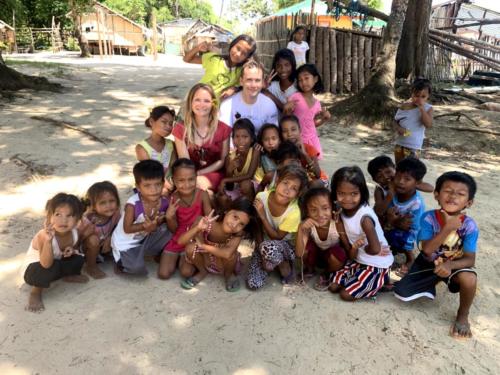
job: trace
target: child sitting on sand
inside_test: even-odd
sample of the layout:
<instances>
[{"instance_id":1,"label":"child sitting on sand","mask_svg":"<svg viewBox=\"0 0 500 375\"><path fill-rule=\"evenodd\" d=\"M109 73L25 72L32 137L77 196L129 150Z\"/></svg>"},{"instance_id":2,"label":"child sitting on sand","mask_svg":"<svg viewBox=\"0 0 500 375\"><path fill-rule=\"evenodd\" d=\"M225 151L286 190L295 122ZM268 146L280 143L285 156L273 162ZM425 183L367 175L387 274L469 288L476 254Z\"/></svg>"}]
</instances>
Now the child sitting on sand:
<instances>
[{"instance_id":1,"label":"child sitting on sand","mask_svg":"<svg viewBox=\"0 0 500 375\"><path fill-rule=\"evenodd\" d=\"M62 278L66 281L83 283L88 281L88 277L80 274L84 263L84 256L77 250L78 236L77 225L82 215L83 209L81 202L75 195L59 193L46 202L46 219L44 227L33 238L26 256L24 272L24 281L32 287L26 310L36 312L44 310L44 305L42 301L42 295L43 289L49 288L52 282Z\"/></svg>"},{"instance_id":2,"label":"child sitting on sand","mask_svg":"<svg viewBox=\"0 0 500 375\"><path fill-rule=\"evenodd\" d=\"M231 293L240 290L240 282L237 275L241 269L241 256L237 249L244 235L253 235L256 229L255 220L255 210L251 202L244 198L239 198L231 203L229 209L219 221L213 210L208 216L200 217L190 230L184 233L179 239L179 243L186 246L186 262L194 264L198 272L193 276L185 279L181 282L181 287L185 289L192 289L210 273L223 275L225 279L226 290Z\"/></svg>"},{"instance_id":3,"label":"child sitting on sand","mask_svg":"<svg viewBox=\"0 0 500 375\"><path fill-rule=\"evenodd\" d=\"M101 181L93 184L88 190L84 202L88 207L78 227L82 243L82 249L85 255L86 263L86 272L95 279L105 278L106 274L97 266L97 261L101 254L109 254L111 251L111 236L121 216L120 211L120 201L117 189L115 185L108 181Z\"/></svg>"},{"instance_id":4,"label":"child sitting on sand","mask_svg":"<svg viewBox=\"0 0 500 375\"><path fill-rule=\"evenodd\" d=\"M404 301L409 301L422 297L434 299L436 294L436 284L441 281L446 282L451 293L460 293L459 307L455 321L450 330L452 337L467 338L472 337L468 316L476 292L477 278L474 268L479 230L474 220L463 212L472 205L476 190L476 182L472 177L465 173L453 171L444 173L437 180L434 195L441 209L427 211L422 216L419 237L421 251L406 276L399 282L395 284L395 296Z\"/></svg>"},{"instance_id":5,"label":"child sitting on sand","mask_svg":"<svg viewBox=\"0 0 500 375\"><path fill-rule=\"evenodd\" d=\"M165 224L165 214L169 203L167 198L161 196L164 183L164 168L157 160L144 160L139 162L134 166L133 171L137 192L127 200L124 212L112 236L111 241L117 272L147 275L144 259L144 255L155 256L159 254L171 236Z\"/></svg>"},{"instance_id":6,"label":"child sitting on sand","mask_svg":"<svg viewBox=\"0 0 500 375\"><path fill-rule=\"evenodd\" d=\"M403 104L396 113L394 126L396 133L395 145L394 152L396 164L403 159L410 156L419 158L425 136L425 129L432 127L432 118L433 112L432 105L427 103L431 93L431 84L429 80L425 79L416 79L412 85L410 101Z\"/></svg>"}]
</instances>

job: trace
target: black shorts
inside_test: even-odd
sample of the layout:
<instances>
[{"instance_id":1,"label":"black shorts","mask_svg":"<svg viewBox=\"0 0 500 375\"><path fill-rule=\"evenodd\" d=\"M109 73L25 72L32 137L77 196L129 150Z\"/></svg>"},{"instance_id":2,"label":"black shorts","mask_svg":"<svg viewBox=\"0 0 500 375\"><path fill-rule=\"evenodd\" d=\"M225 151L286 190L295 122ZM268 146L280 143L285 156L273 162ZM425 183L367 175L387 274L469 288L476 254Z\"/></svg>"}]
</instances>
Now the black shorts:
<instances>
[{"instance_id":1,"label":"black shorts","mask_svg":"<svg viewBox=\"0 0 500 375\"><path fill-rule=\"evenodd\" d=\"M442 281L446 283L450 292L455 293L459 292L460 288L459 284L452 280L454 276L461 272L470 272L476 274L475 270L471 268L466 268L453 270L450 276L446 278L440 277L433 272L435 267L434 263L429 261L420 253L411 267L407 275L394 285L394 293L397 298L404 301L410 301L422 297L434 299L436 294L436 284Z\"/></svg>"}]
</instances>

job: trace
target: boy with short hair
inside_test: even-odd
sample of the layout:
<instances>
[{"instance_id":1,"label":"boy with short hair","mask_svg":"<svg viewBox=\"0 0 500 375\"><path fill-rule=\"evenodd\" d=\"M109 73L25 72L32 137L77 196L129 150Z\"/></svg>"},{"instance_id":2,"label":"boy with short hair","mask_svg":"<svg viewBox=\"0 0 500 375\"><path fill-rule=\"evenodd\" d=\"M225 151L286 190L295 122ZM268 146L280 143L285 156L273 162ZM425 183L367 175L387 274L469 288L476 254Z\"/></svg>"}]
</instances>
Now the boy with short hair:
<instances>
[{"instance_id":1,"label":"boy with short hair","mask_svg":"<svg viewBox=\"0 0 500 375\"><path fill-rule=\"evenodd\" d=\"M369 173L376 185L374 192L374 199L375 201L374 210L378 217L382 225L385 223L385 216L388 208L393 198L394 192L393 185L393 181L396 171L396 167L391 158L385 155L380 155L369 161L367 169Z\"/></svg>"},{"instance_id":2,"label":"boy with short hair","mask_svg":"<svg viewBox=\"0 0 500 375\"><path fill-rule=\"evenodd\" d=\"M395 287L395 296L404 301L409 301L422 297L435 298L436 292L435 285L442 280L448 284L448 289L453 293L460 292L460 303L455 321L450 330L450 334L454 337L468 338L472 336L468 319L469 310L476 292L477 278L474 266L479 230L474 220L465 214L464 210L472 205L476 190L476 182L469 174L454 171L445 173L438 178L434 195L441 209L426 211L421 218L421 227L418 237L420 244L421 252L416 259L409 272Z\"/></svg>"},{"instance_id":3,"label":"boy with short hair","mask_svg":"<svg viewBox=\"0 0 500 375\"><path fill-rule=\"evenodd\" d=\"M112 235L111 241L114 258L117 264L117 271L135 274L147 274L144 259L144 255L158 255L169 240L171 235L166 226L165 215L168 205L168 199L161 196L164 180L164 170L162 164L154 160L143 160L134 165L133 171L137 192L126 201L125 211Z\"/></svg>"},{"instance_id":4,"label":"boy with short hair","mask_svg":"<svg viewBox=\"0 0 500 375\"><path fill-rule=\"evenodd\" d=\"M404 159L397 164L394 179L394 195L388 206L385 225L389 228L385 233L386 238L393 252L405 253L406 261L400 268L400 274L406 274L413 261L413 251L420 225L420 218L425 210L425 204L420 194L417 190L417 187L421 182L426 173L426 167L423 162L415 158L409 158Z\"/></svg>"}]
</instances>

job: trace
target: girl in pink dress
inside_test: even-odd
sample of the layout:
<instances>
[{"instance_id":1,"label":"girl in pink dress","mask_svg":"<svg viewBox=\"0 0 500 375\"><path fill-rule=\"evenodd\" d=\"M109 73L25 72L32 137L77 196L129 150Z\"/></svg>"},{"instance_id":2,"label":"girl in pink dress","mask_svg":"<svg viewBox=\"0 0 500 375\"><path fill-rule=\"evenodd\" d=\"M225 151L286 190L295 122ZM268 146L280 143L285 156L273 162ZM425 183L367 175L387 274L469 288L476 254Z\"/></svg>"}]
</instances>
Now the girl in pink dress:
<instances>
[{"instance_id":1,"label":"girl in pink dress","mask_svg":"<svg viewBox=\"0 0 500 375\"><path fill-rule=\"evenodd\" d=\"M185 246L178 243L179 237L184 233L189 230L197 218L201 216L208 215L212 209L208 193L196 188L196 174L194 162L186 158L176 159L172 167L172 177L175 189L171 196L171 201L166 213L166 220L168 229L173 235L164 248L162 253L158 270L158 277L161 279L168 279L174 274L178 264L181 275L184 278L192 276L195 270L194 266L186 262L184 256Z\"/></svg>"},{"instance_id":2,"label":"girl in pink dress","mask_svg":"<svg viewBox=\"0 0 500 375\"><path fill-rule=\"evenodd\" d=\"M318 159L322 159L323 155L322 149L316 128L320 126L330 119L331 115L326 109L322 109L320 102L313 95L323 91L323 84L320 76L314 64L306 64L297 69L298 92L290 96L288 101L284 109L284 114L293 114L298 117L300 122L302 143L314 146L319 152Z\"/></svg>"},{"instance_id":3,"label":"girl in pink dress","mask_svg":"<svg viewBox=\"0 0 500 375\"><path fill-rule=\"evenodd\" d=\"M231 128L224 123L218 120L218 108L216 96L211 86L199 82L189 91L185 107L184 122L177 123L172 132L175 138L176 153L179 158L187 158L195 162L198 187L203 190L216 190L224 176L224 161L229 151L229 143Z\"/></svg>"}]
</instances>

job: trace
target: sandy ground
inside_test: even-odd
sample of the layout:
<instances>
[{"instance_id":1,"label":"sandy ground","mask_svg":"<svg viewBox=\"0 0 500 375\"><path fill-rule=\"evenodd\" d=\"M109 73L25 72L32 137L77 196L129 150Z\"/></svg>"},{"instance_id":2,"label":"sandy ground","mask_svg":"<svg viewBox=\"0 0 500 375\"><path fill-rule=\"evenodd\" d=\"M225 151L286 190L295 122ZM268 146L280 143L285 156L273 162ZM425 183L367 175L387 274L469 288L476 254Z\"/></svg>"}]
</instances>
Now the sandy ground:
<instances>
[{"instance_id":1,"label":"sandy ground","mask_svg":"<svg viewBox=\"0 0 500 375\"><path fill-rule=\"evenodd\" d=\"M464 170L476 178L479 186L476 202L469 212L481 227L478 256L479 290L471 311L474 338L467 341L455 341L447 335L458 305L458 297L447 292L445 285L439 285L437 301L424 300L405 305L389 294L382 294L375 300L349 304L330 294L317 292L309 286L282 287L276 275L260 292L241 291L232 295L224 290L222 278L209 277L196 289L188 292L180 289L178 275L166 282L155 278L156 264L149 263L150 275L147 279L114 276L110 262L103 266L109 276L105 279L78 286L57 281L44 296L46 310L38 315L23 311L29 289L23 285L19 269L32 236L42 227L44 202L58 191L82 194L92 182L110 179L118 185L122 198L129 197L133 180L130 172L134 162L134 144L147 135L143 122L150 107L162 103L178 106L188 89L202 75L199 67L182 64L179 58L169 57L155 64L149 58L131 57L102 61L94 59L83 64L76 58L47 55L43 59L69 64L61 67L40 68L17 64L16 69L33 74L41 73L69 88L62 94L22 91L11 101L0 101L0 303L0 374L7 374L254 374L418 374L500 374L500 287L498 282L500 266L496 246L500 225L495 213L499 212L500 159L493 148L499 141L493 136L446 131L445 126L455 119L443 118L431 135L432 144L440 146L447 140L454 142L448 151L433 147L424 155L429 171L426 180L433 182L440 173L454 169ZM326 157L322 165L329 174L342 165L357 164L364 168L370 158L390 150L390 135L355 125L347 129L332 123L322 128L322 141ZM42 116L74 123L107 140L107 145L97 142L80 133L35 120L31 116ZM498 122L498 116L488 114L481 126L494 127ZM432 195L425 195L427 207L434 207ZM451 110L436 106L437 113ZM460 126L467 126L466 120L461 120ZM479 118L482 114L469 108Z\"/></svg>"}]
</instances>

